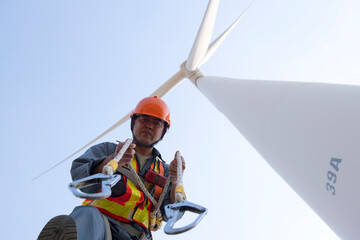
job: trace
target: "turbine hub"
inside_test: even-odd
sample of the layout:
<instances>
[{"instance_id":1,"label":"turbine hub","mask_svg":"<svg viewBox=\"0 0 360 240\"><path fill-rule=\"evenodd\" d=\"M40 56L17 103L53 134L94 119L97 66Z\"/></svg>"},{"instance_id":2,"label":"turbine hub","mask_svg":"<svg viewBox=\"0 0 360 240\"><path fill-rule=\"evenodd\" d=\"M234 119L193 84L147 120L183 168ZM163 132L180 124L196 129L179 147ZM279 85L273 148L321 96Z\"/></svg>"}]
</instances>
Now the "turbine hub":
<instances>
[{"instance_id":1,"label":"turbine hub","mask_svg":"<svg viewBox=\"0 0 360 240\"><path fill-rule=\"evenodd\" d=\"M199 78L204 76L202 72L198 68L194 69L196 70L190 71L187 69L186 68L186 61L182 63L180 67L182 72L184 72L186 77L196 86L197 86L196 84L196 80Z\"/></svg>"}]
</instances>

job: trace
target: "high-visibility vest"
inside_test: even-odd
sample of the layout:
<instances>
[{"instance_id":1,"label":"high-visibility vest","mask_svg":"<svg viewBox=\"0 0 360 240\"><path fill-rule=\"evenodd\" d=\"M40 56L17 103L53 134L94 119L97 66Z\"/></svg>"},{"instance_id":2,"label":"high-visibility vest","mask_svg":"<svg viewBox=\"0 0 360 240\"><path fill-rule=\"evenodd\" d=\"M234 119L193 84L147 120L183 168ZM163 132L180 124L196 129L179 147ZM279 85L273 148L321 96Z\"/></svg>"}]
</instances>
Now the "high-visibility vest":
<instances>
[{"instance_id":1,"label":"high-visibility vest","mask_svg":"<svg viewBox=\"0 0 360 240\"><path fill-rule=\"evenodd\" d=\"M123 222L129 222L133 221L144 227L148 229L149 225L149 221L152 205L151 201L147 198L145 194L132 182L128 179L126 179L126 190L124 194L120 196L116 197L109 197L105 199L86 199L82 204L96 207L99 211L115 219L119 220ZM164 176L164 170L163 165L160 159L156 157L156 159L150 168L156 172ZM155 186L154 196L159 197L162 192L162 188L158 186ZM131 162L132 165L137 172L139 172L139 168L135 156L134 157ZM122 176L123 178L126 176Z\"/></svg>"}]
</instances>

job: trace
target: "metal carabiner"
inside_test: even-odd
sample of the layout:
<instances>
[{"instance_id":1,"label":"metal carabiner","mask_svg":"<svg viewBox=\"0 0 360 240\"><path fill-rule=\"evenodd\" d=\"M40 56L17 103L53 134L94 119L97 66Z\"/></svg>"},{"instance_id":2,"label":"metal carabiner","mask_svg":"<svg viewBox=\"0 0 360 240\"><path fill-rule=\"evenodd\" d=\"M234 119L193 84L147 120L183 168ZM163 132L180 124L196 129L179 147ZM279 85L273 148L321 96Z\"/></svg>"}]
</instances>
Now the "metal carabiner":
<instances>
[{"instance_id":1,"label":"metal carabiner","mask_svg":"<svg viewBox=\"0 0 360 240\"><path fill-rule=\"evenodd\" d=\"M121 179L121 175L117 174L114 175L114 173L118 167L118 162L119 162L130 145L132 141L129 137L125 142L123 146L113 160L112 160L103 167L103 173L100 173L86 177L82 179L77 180L69 184L68 186L71 191L76 197L90 199L99 199L106 198L111 196L111 188ZM93 185L101 185L101 192L91 193L87 193L80 190Z\"/></svg>"},{"instance_id":2,"label":"metal carabiner","mask_svg":"<svg viewBox=\"0 0 360 240\"><path fill-rule=\"evenodd\" d=\"M174 234L179 234L187 231L195 227L202 219L207 213L207 209L206 208L196 204L183 200L185 201L183 201L179 203L175 202L174 204L170 204L165 207L165 211L168 218L168 220L164 229L164 233L173 235ZM174 228L174 224L179 220L181 219L185 212L185 211L189 211L194 213L198 213L199 215L195 220L195 221L190 224L183 227L178 228Z\"/></svg>"},{"instance_id":3,"label":"metal carabiner","mask_svg":"<svg viewBox=\"0 0 360 240\"><path fill-rule=\"evenodd\" d=\"M70 190L76 197L88 199L99 199L106 198L110 196L111 196L111 188L121 179L121 175L116 174L114 175L106 175L99 173L82 179L80 179L69 184L68 186ZM86 193L81 190L85 188L94 185L101 185L100 192L92 193Z\"/></svg>"},{"instance_id":4,"label":"metal carabiner","mask_svg":"<svg viewBox=\"0 0 360 240\"><path fill-rule=\"evenodd\" d=\"M207 209L201 206L187 201L186 198L183 186L182 175L182 165L181 154L179 151L176 153L177 169L177 185L175 189L175 203L167 205L165 208L165 212L168 218L168 220L163 232L167 234L177 234L182 233L191 229L195 227L202 219L207 213ZM195 221L188 225L183 227L178 228L174 228L174 224L181 219L185 212L185 211L189 211L194 213L198 213L199 215L195 220Z\"/></svg>"}]
</instances>

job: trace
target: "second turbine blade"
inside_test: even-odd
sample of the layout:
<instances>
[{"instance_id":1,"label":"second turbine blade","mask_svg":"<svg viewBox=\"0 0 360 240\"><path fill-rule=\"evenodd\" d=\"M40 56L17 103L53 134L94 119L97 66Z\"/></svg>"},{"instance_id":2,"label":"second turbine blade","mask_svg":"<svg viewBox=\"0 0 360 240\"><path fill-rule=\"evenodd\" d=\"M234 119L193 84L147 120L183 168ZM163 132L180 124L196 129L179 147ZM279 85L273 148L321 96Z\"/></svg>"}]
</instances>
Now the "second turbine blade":
<instances>
[{"instance_id":1,"label":"second turbine blade","mask_svg":"<svg viewBox=\"0 0 360 240\"><path fill-rule=\"evenodd\" d=\"M209 46L214 26L216 18L217 9L218 9L219 0L210 0L208 7L205 14L199 30L189 55L185 66L188 71L193 71L197 68L199 64L206 54Z\"/></svg>"}]
</instances>

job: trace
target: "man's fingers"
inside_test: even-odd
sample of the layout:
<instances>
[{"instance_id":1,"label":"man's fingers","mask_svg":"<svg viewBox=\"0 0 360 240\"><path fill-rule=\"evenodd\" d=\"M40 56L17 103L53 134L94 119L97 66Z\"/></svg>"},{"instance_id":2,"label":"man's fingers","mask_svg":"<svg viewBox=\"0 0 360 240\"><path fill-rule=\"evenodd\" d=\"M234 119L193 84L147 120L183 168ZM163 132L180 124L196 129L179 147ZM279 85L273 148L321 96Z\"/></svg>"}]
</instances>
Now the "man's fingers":
<instances>
[{"instance_id":1,"label":"man's fingers","mask_svg":"<svg viewBox=\"0 0 360 240\"><path fill-rule=\"evenodd\" d=\"M182 165L182 170L186 169L185 168L185 161L183 157L181 155Z\"/></svg>"},{"instance_id":2,"label":"man's fingers","mask_svg":"<svg viewBox=\"0 0 360 240\"><path fill-rule=\"evenodd\" d=\"M137 144L131 143L124 153L123 157L122 158L122 162L127 163L131 161L135 153L135 149L133 149L137 146L135 145ZM125 142L119 142L116 149L116 154L118 154L121 149L124 145Z\"/></svg>"},{"instance_id":3,"label":"man's fingers","mask_svg":"<svg viewBox=\"0 0 360 240\"><path fill-rule=\"evenodd\" d=\"M119 142L116 148L116 151L114 152L118 153L124 144L125 143Z\"/></svg>"},{"instance_id":4,"label":"man's fingers","mask_svg":"<svg viewBox=\"0 0 360 240\"><path fill-rule=\"evenodd\" d=\"M118 153L124 145L126 143L124 142L118 142L118 144L116 148L116 153ZM133 149L137 146L136 145L135 143L131 143L128 148L129 149Z\"/></svg>"},{"instance_id":5,"label":"man's fingers","mask_svg":"<svg viewBox=\"0 0 360 240\"><path fill-rule=\"evenodd\" d=\"M176 160L174 164L170 164L170 168L169 166L170 171L176 171L177 169L177 165Z\"/></svg>"},{"instance_id":6,"label":"man's fingers","mask_svg":"<svg viewBox=\"0 0 360 240\"><path fill-rule=\"evenodd\" d=\"M135 150L133 149L126 149L128 150L124 153L123 158L124 159L128 159L132 160L133 157L135 153Z\"/></svg>"},{"instance_id":7,"label":"man's fingers","mask_svg":"<svg viewBox=\"0 0 360 240\"><path fill-rule=\"evenodd\" d=\"M129 148L125 151L125 155L126 154L134 155L135 154L135 150L133 148Z\"/></svg>"},{"instance_id":8,"label":"man's fingers","mask_svg":"<svg viewBox=\"0 0 360 240\"><path fill-rule=\"evenodd\" d=\"M133 157L133 155L129 154L124 154L122 158L125 159L132 159Z\"/></svg>"}]
</instances>

